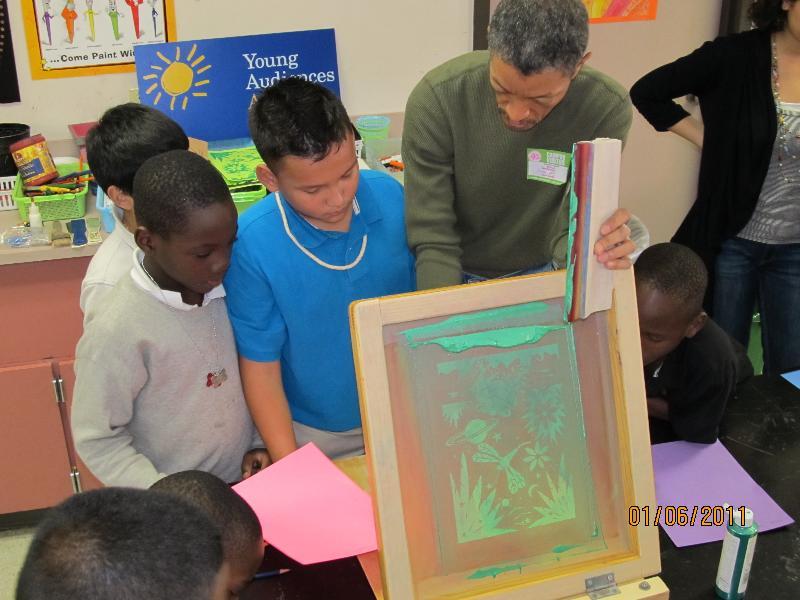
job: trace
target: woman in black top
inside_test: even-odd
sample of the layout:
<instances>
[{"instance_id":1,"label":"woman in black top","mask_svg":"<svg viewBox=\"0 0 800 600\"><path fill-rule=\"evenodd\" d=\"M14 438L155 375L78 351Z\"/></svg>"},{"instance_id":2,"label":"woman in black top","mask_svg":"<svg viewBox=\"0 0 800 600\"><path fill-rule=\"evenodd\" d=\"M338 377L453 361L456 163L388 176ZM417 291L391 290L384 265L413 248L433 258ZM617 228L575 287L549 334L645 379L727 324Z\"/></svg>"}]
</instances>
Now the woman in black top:
<instances>
[{"instance_id":1,"label":"woman in black top","mask_svg":"<svg viewBox=\"0 0 800 600\"><path fill-rule=\"evenodd\" d=\"M757 299L761 311L765 374L800 367L800 219L800 0L756 0L750 10L756 29L709 41L692 53L645 75L630 89L634 105L657 130L674 132L702 149L697 198L672 240L691 247L703 258L713 278L706 304L715 321L746 347L749 340L751 316ZM702 124L673 100L691 93L698 98L703 119Z\"/></svg>"}]
</instances>

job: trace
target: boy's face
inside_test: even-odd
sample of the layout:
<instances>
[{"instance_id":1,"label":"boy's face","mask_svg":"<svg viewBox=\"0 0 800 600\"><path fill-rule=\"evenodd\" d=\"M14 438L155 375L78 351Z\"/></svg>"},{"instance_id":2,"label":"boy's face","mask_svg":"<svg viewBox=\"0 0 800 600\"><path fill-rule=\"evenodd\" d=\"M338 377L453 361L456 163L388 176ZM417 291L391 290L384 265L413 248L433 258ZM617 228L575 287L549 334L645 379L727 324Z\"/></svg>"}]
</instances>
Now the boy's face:
<instances>
[{"instance_id":1,"label":"boy's face","mask_svg":"<svg viewBox=\"0 0 800 600\"><path fill-rule=\"evenodd\" d=\"M703 311L695 315L687 314L686 307L668 295L647 284L636 285L643 362L645 366L656 363L664 358L678 346L683 339L693 337L705 324L707 316Z\"/></svg>"},{"instance_id":2,"label":"boy's face","mask_svg":"<svg viewBox=\"0 0 800 600\"><path fill-rule=\"evenodd\" d=\"M228 598L232 600L237 598L249 584L258 572L264 557L264 543L262 540L252 543L250 552L245 553L236 561L231 561L228 576Z\"/></svg>"},{"instance_id":3,"label":"boy's face","mask_svg":"<svg viewBox=\"0 0 800 600\"><path fill-rule=\"evenodd\" d=\"M353 134L349 133L341 144L332 146L328 154L320 160L295 156L286 156L279 160L274 171L264 164L257 166L257 177L271 192L280 191L283 198L310 223L323 230L348 231L352 215L352 206L359 180L359 173Z\"/></svg>"},{"instance_id":4,"label":"boy's face","mask_svg":"<svg viewBox=\"0 0 800 600\"><path fill-rule=\"evenodd\" d=\"M229 596L226 584L230 575L229 565L224 560L217 574L212 587L210 600L228 600Z\"/></svg>"},{"instance_id":5,"label":"boy's face","mask_svg":"<svg viewBox=\"0 0 800 600\"><path fill-rule=\"evenodd\" d=\"M232 247L237 231L237 214L233 202L228 201L214 203L204 208L193 210L190 214L183 232L173 233L166 239L140 226L136 232L136 241L158 273L151 273L161 287L182 293L206 294L221 283L229 265Z\"/></svg>"}]
</instances>

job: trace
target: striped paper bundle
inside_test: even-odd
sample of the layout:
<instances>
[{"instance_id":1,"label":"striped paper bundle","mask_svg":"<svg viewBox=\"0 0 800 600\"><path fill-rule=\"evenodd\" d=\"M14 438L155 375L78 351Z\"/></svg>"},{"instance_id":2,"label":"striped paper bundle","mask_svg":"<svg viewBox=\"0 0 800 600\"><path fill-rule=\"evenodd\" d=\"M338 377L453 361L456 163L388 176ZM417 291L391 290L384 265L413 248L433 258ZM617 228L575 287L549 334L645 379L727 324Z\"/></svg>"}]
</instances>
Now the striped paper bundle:
<instances>
[{"instance_id":1,"label":"striped paper bundle","mask_svg":"<svg viewBox=\"0 0 800 600\"><path fill-rule=\"evenodd\" d=\"M612 273L596 260L593 249L600 236L600 227L614 212L618 207L621 148L621 142L614 139L600 138L593 141L578 142L573 147L572 172L571 184L567 282L565 311L568 321L583 319L597 311L607 310L611 307L613 284Z\"/></svg>"}]
</instances>

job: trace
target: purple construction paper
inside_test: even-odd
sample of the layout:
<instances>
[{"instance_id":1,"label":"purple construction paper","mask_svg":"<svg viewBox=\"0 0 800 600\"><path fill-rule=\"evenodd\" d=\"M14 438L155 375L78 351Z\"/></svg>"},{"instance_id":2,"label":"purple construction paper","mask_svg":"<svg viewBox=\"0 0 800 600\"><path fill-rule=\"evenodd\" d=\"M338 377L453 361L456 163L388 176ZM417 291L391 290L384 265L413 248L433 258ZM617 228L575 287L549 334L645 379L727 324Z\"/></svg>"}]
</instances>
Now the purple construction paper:
<instances>
[{"instance_id":1,"label":"purple construction paper","mask_svg":"<svg viewBox=\"0 0 800 600\"><path fill-rule=\"evenodd\" d=\"M752 510L760 533L788 525L795 522L745 471L719 441L709 445L679 441L654 445L652 449L657 504L661 507L661 525L676 546L681 547L722 540L725 532L725 526L702 526L700 517L709 512L702 507L720 506L726 503L737 508L744 505ZM685 506L690 517L697 505L695 522L686 526L668 526L663 523L665 516L674 519L674 507ZM655 519L655 511L650 512L651 521Z\"/></svg>"},{"instance_id":2,"label":"purple construction paper","mask_svg":"<svg viewBox=\"0 0 800 600\"><path fill-rule=\"evenodd\" d=\"M800 369L795 371L789 372L782 375L783 378L785 379L797 388L800 389Z\"/></svg>"}]
</instances>

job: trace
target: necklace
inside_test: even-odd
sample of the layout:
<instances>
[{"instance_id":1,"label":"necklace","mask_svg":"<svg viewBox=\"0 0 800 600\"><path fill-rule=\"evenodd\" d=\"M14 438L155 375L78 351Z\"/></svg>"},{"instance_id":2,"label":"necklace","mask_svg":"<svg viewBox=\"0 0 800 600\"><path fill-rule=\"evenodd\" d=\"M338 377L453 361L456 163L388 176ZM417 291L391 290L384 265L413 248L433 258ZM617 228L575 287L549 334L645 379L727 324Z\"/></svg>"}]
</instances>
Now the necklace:
<instances>
[{"instance_id":1,"label":"necklace","mask_svg":"<svg viewBox=\"0 0 800 600\"><path fill-rule=\"evenodd\" d=\"M224 367L215 369L188 330L179 318L178 323L195 348L197 352L203 359L209 369L206 378L205 386L209 388L219 388L227 379L227 374ZM217 365L221 364L217 339L216 321L212 309L211 314L212 342ZM158 289L164 303L171 310L175 309L170 306L162 289L144 265L144 259L141 263L142 268L149 279Z\"/></svg>"},{"instance_id":2,"label":"necklace","mask_svg":"<svg viewBox=\"0 0 800 600\"><path fill-rule=\"evenodd\" d=\"M774 34L771 39L772 53L772 88L776 109L778 130L777 153L777 160L780 171L783 178L786 183L794 183L794 179L789 178L784 169L784 152L787 153L795 165L800 157L789 150L788 141L792 136L796 138L799 137L789 130L787 122L788 111L784 110L780 96L780 88L776 39Z\"/></svg>"},{"instance_id":3,"label":"necklace","mask_svg":"<svg viewBox=\"0 0 800 600\"><path fill-rule=\"evenodd\" d=\"M356 258L350 263L346 265L332 265L323 261L302 245L296 238L290 230L284 207L279 192L275 192L276 201L281 217L284 229L287 235L297 248L317 264L325 268L332 270L343 271L351 269L360 263L364 255L367 245L367 233L363 235L360 251ZM357 215L359 212L357 201L354 197L354 211Z\"/></svg>"}]
</instances>

